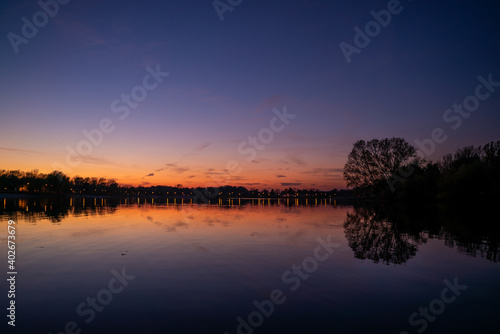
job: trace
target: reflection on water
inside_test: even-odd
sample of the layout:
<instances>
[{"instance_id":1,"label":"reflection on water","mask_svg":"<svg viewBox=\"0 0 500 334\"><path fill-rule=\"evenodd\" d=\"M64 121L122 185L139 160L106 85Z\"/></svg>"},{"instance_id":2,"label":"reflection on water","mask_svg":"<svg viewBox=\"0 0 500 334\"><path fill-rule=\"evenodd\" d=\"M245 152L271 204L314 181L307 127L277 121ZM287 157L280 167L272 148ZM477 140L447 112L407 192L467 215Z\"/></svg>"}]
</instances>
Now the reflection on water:
<instances>
[{"instance_id":1,"label":"reflection on water","mask_svg":"<svg viewBox=\"0 0 500 334\"><path fill-rule=\"evenodd\" d=\"M148 198L134 197L130 198L96 197L89 196L85 197L53 197L49 198L39 197L29 197L18 198L14 195L3 195L8 197L1 198L1 202L0 213L4 215L22 215L24 219L34 223L40 219L47 218L56 223L60 222L69 215L100 215L113 213L118 205L159 205L172 206L193 204L192 199L172 198ZM296 206L306 205L307 206L320 206L337 205L337 201L330 198L312 199L285 198L275 199L268 198L246 199L240 198L232 199L220 199L213 204L225 208L244 205L259 206L273 205Z\"/></svg>"},{"instance_id":2,"label":"reflection on water","mask_svg":"<svg viewBox=\"0 0 500 334\"><path fill-rule=\"evenodd\" d=\"M356 257L360 259L369 259L376 263L381 262L387 264L401 264L406 262L416 255L419 245L426 244L429 238L443 239L445 245L452 248L456 247L461 252L474 257L481 257L494 262L499 262L500 238L500 230L497 224L491 222L492 213L479 210L467 211L457 208L440 213L436 209L428 208L424 211L410 211L385 207L369 206L355 206L354 212L348 213L344 225L346 238Z\"/></svg>"},{"instance_id":3,"label":"reflection on water","mask_svg":"<svg viewBox=\"0 0 500 334\"><path fill-rule=\"evenodd\" d=\"M475 220L483 220L490 221L491 216L484 213L481 217L477 211L473 217L454 212L440 217L438 212L432 211L423 216L421 212L408 212L389 209L385 207L369 206L355 206L353 211L346 214L344 225L345 236L357 259L371 259L374 263L395 264L403 264L416 255L419 245L427 242L428 238L442 239L447 247L455 247L461 252L476 257L481 257L497 263L500 259L499 228L493 224L470 223ZM47 198L30 197L26 198L1 198L0 215L12 219L21 218L25 221L34 224L43 219L47 219L53 223L60 223L69 216L84 216L107 215L115 213L118 206L135 205L139 207L146 205L180 207L189 204L189 200L162 200L150 198L107 198L89 197ZM222 201L214 205L225 209L244 205L257 206L284 206L290 208L304 206L337 206L336 202L329 199L323 199L312 201L293 199L238 199ZM186 225L184 221L164 228L171 231Z\"/></svg>"},{"instance_id":4,"label":"reflection on water","mask_svg":"<svg viewBox=\"0 0 500 334\"><path fill-rule=\"evenodd\" d=\"M78 198L54 197L50 198L36 197L15 198L11 197L1 199L0 213L13 219L21 215L22 219L34 224L41 219L48 218L51 222L56 223L61 222L70 215L100 215L109 214L115 212L116 208L120 203L120 200L116 199L92 198Z\"/></svg>"},{"instance_id":5,"label":"reflection on water","mask_svg":"<svg viewBox=\"0 0 500 334\"><path fill-rule=\"evenodd\" d=\"M354 213L348 213L344 225L346 238L350 247L353 249L355 257L361 259L368 259L373 260L376 264L380 261L386 264L402 264L414 257L417 251L417 245L423 242L423 238L416 239L398 229L397 224L377 215L375 211L371 209L362 207L357 207Z\"/></svg>"},{"instance_id":6,"label":"reflection on water","mask_svg":"<svg viewBox=\"0 0 500 334\"><path fill-rule=\"evenodd\" d=\"M487 223L484 213L476 212L472 215L435 209L410 211L384 207L340 205L326 200L297 203L293 200L237 200L209 205L193 205L182 202L162 202L156 199L66 198L7 198L0 200L0 223L5 232L8 218L17 221L19 283L17 333L60 333L68 321L75 321L84 333L237 333L238 317L245 317L255 311L254 301L265 301L275 289L282 290L286 299L253 333L312 333L327 332L350 333L395 333L412 328L407 318L420 307L429 304L443 288L443 280L459 277L460 283L470 286L438 321L429 325L425 333L472 332L481 323L482 332L494 332L498 329L491 314L500 311L498 303L489 297L500 294L497 282L499 253L498 232ZM99 293L121 268L135 277L122 292L113 296L113 301L89 323L75 310L81 302ZM307 275L293 268L314 256L318 237L340 245L329 258ZM290 282L300 282L299 288L292 291ZM287 283L282 280L283 272L288 272ZM6 243L6 233L1 232L0 239Z\"/></svg>"}]
</instances>

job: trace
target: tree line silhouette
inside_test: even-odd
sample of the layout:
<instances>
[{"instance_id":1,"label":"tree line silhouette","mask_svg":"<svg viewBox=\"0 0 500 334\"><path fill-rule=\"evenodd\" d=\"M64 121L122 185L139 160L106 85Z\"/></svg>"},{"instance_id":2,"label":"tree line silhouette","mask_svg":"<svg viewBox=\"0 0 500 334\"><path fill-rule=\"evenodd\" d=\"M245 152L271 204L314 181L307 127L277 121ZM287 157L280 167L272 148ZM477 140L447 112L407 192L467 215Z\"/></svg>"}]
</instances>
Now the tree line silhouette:
<instances>
[{"instance_id":1,"label":"tree line silhouette","mask_svg":"<svg viewBox=\"0 0 500 334\"><path fill-rule=\"evenodd\" d=\"M240 186L203 187L189 188L178 184L174 186L159 185L155 186L135 186L120 185L113 179L75 176L71 178L60 171L54 171L48 174L41 173L37 170L26 172L18 170L0 170L0 192L25 192L39 194L68 194L100 196L150 196L194 198L196 202L207 202L222 197L263 198L297 197L301 198L328 197L344 198L357 197L377 199L387 201L433 201L487 200L500 197L500 141L490 142L483 146L468 146L457 149L454 154L447 154L438 162L429 161L417 155L417 149L401 138L386 138L381 140L375 139L368 141L360 140L355 143L344 167L344 178L349 189L335 189L328 191L321 191L315 188L307 189L296 188L260 190L254 188L250 189Z\"/></svg>"},{"instance_id":2,"label":"tree line silhouette","mask_svg":"<svg viewBox=\"0 0 500 334\"><path fill-rule=\"evenodd\" d=\"M454 154L446 154L441 161L436 162L428 161L417 154L418 150L401 138L387 138L382 140L376 139L367 142L363 140L357 141L349 155L344 168L344 177L348 187L353 189L356 194L366 197L373 197L390 201L443 201L482 200L491 199L500 197L500 141L490 142L483 146L468 146L457 149Z\"/></svg>"},{"instance_id":3,"label":"tree line silhouette","mask_svg":"<svg viewBox=\"0 0 500 334\"><path fill-rule=\"evenodd\" d=\"M322 191L313 188L307 189L292 188L282 189L249 189L239 186L206 187L208 188L198 187L194 188L184 187L180 184L173 186L158 185L154 186L135 186L120 185L113 179L75 176L71 178L60 171L54 171L48 174L41 173L37 170L26 172L18 170L0 170L0 192L20 192L36 194L50 194L108 196L152 196L185 198L196 197L200 200L216 199L220 197L264 198L295 197L305 198L310 197L346 197L351 196L351 191L343 189L334 189L330 191Z\"/></svg>"}]
</instances>

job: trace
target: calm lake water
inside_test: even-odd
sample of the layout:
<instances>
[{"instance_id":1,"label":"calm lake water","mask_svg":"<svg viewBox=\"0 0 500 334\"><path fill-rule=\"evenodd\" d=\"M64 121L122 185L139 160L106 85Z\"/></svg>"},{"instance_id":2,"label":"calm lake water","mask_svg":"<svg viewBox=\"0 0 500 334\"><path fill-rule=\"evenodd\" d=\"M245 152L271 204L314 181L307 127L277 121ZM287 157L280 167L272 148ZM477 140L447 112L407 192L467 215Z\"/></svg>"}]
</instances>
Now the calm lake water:
<instances>
[{"instance_id":1,"label":"calm lake water","mask_svg":"<svg viewBox=\"0 0 500 334\"><path fill-rule=\"evenodd\" d=\"M5 274L7 270L7 221L12 218L16 223L16 328L7 325L6 312L8 284L1 285L4 309L2 333L230 333L500 333L500 286L499 239L490 233L478 216L449 218L434 212L415 214L391 213L382 208L369 208L340 205L320 200L313 203L287 203L283 201L247 201L221 205L160 204L152 200L110 202L99 199L57 199L1 199L1 239Z\"/></svg>"}]
</instances>

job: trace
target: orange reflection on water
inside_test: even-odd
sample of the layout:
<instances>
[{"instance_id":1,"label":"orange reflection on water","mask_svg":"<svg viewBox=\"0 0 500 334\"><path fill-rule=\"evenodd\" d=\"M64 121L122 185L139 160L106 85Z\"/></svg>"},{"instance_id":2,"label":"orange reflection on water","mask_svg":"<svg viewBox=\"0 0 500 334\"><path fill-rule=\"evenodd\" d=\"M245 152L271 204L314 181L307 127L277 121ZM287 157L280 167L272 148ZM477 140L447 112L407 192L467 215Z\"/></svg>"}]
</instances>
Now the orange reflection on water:
<instances>
[{"instance_id":1,"label":"orange reflection on water","mask_svg":"<svg viewBox=\"0 0 500 334\"><path fill-rule=\"evenodd\" d=\"M38 220L35 225L20 221L20 230L23 236L23 244L26 250L22 255L28 263L42 256L57 257L60 264L71 266L72 257L59 254L62 251L96 266L103 256L122 261L126 259L154 258L162 254L171 260L188 258L201 253L226 254L256 253L269 251L278 246L291 246L295 249L310 248L318 236L331 235L335 241L344 243L343 223L350 208L346 207L321 206L315 207L288 207L283 205L263 206L256 206L176 205L119 205L113 213L75 214L71 212L57 224L45 219Z\"/></svg>"}]
</instances>

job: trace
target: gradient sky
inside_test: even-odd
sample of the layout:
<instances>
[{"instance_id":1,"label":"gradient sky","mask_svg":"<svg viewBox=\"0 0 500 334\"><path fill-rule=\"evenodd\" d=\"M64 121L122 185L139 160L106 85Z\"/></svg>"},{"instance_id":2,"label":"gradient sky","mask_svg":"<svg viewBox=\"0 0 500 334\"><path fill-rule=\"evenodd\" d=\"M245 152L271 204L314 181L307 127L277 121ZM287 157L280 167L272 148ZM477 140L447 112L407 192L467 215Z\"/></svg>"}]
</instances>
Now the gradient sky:
<instances>
[{"instance_id":1,"label":"gradient sky","mask_svg":"<svg viewBox=\"0 0 500 334\"><path fill-rule=\"evenodd\" d=\"M466 145L480 145L492 140L500 140L500 86L456 129L442 119L445 111L474 93L480 76L500 82L500 3L496 1L401 1L400 11L348 64L339 46L342 41L354 45L354 27L364 28L373 18L369 12L387 9L388 1L339 2L322 0L243 1L220 20L211 0L133 1L72 1L59 7L59 12L15 53L8 36L9 32L22 35L23 16L32 22L34 14L42 9L37 2L8 0L0 2L0 60L0 169L38 170L47 173L57 168L70 175L106 177L127 184L200 186L230 184L256 188L313 187L326 190L343 186L342 169L355 140L398 136L412 143L430 137L433 129L442 128L448 138L427 158L436 161L444 154ZM147 66L169 73L123 120L110 108L113 102L143 83ZM238 145L268 126L275 115L272 108L297 116L253 157L239 152ZM68 147L74 149L86 139L82 131L96 129L103 118L111 120L114 131L103 135L102 142L70 167L66 161ZM231 161L242 169L228 177L227 164Z\"/></svg>"}]
</instances>

